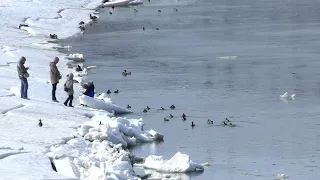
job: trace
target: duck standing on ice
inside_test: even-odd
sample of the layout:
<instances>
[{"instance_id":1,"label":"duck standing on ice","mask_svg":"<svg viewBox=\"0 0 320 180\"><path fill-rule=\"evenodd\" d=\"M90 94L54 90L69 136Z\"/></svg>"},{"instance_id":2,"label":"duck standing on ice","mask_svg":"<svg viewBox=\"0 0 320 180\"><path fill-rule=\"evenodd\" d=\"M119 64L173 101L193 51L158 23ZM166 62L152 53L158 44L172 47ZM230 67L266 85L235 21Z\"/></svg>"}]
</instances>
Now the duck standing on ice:
<instances>
[{"instance_id":1,"label":"duck standing on ice","mask_svg":"<svg viewBox=\"0 0 320 180\"><path fill-rule=\"evenodd\" d=\"M97 20L97 16L91 15L90 13L90 19L94 20L95 22Z\"/></svg>"},{"instance_id":2,"label":"duck standing on ice","mask_svg":"<svg viewBox=\"0 0 320 180\"><path fill-rule=\"evenodd\" d=\"M43 125L42 121L41 120L40 118L38 125L40 127L44 126Z\"/></svg>"},{"instance_id":3,"label":"duck standing on ice","mask_svg":"<svg viewBox=\"0 0 320 180\"><path fill-rule=\"evenodd\" d=\"M79 64L75 70L78 72L82 71L82 69L80 65Z\"/></svg>"}]
</instances>

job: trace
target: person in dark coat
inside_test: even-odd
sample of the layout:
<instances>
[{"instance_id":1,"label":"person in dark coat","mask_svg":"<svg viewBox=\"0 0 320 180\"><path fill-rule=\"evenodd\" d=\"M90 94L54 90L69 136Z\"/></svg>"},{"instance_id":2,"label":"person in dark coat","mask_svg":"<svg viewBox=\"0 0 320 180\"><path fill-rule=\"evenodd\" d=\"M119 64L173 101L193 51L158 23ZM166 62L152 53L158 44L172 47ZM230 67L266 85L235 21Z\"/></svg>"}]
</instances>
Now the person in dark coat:
<instances>
[{"instance_id":1,"label":"person in dark coat","mask_svg":"<svg viewBox=\"0 0 320 180\"><path fill-rule=\"evenodd\" d=\"M95 89L93 88L95 88L93 82L89 82L87 86L84 87L86 87L86 91L82 94L89 96L90 97L94 97L94 93Z\"/></svg>"},{"instance_id":2,"label":"person in dark coat","mask_svg":"<svg viewBox=\"0 0 320 180\"><path fill-rule=\"evenodd\" d=\"M22 56L20 59L18 64L17 65L17 69L19 77L19 78L21 81L21 87L20 92L21 98L29 100L27 93L28 89L28 83L27 79L29 76L28 72L26 71L30 68L26 68L24 65L26 61L26 58Z\"/></svg>"}]
</instances>

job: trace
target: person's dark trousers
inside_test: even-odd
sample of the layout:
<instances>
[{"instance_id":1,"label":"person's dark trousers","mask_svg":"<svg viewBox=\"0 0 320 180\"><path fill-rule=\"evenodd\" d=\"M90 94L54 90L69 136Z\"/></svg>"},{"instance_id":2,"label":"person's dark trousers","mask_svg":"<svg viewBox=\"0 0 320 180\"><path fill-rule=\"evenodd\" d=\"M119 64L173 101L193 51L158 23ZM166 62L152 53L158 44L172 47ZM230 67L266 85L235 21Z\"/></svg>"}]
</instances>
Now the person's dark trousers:
<instances>
[{"instance_id":1,"label":"person's dark trousers","mask_svg":"<svg viewBox=\"0 0 320 180\"><path fill-rule=\"evenodd\" d=\"M70 101L69 104L69 106L72 106L73 96L74 95L69 95L69 96L65 102L64 103L67 107L68 101Z\"/></svg>"},{"instance_id":2,"label":"person's dark trousers","mask_svg":"<svg viewBox=\"0 0 320 180\"><path fill-rule=\"evenodd\" d=\"M57 83L53 84L52 85L52 100L54 101L58 100L56 98L56 91Z\"/></svg>"},{"instance_id":3,"label":"person's dark trousers","mask_svg":"<svg viewBox=\"0 0 320 180\"><path fill-rule=\"evenodd\" d=\"M28 83L27 78L23 77L21 79L21 87L20 92L21 98L27 99L28 98L27 94L28 88Z\"/></svg>"}]
</instances>

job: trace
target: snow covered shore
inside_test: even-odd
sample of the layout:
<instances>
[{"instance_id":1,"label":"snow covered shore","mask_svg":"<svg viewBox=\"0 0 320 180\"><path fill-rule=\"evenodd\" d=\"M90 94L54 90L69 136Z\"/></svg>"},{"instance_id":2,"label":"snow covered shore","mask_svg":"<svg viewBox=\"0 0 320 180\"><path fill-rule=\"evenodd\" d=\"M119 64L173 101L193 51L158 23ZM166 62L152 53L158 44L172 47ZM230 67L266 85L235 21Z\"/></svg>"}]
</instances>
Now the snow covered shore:
<instances>
[{"instance_id":1,"label":"snow covered shore","mask_svg":"<svg viewBox=\"0 0 320 180\"><path fill-rule=\"evenodd\" d=\"M67 68L66 55L58 53L55 49L68 47L63 47L55 43L49 43L49 34L57 34L59 39L69 37L80 33L78 26L79 21L90 22L89 14L101 4L100 0L46 0L21 1L11 0L0 0L0 7L0 48L0 115L1 123L0 130L3 134L0 138L0 168L1 178L8 179L140 179L131 166L134 158L124 149L128 146L136 145L137 141L146 142L153 141L163 136L154 131L143 130L143 121L139 119L131 119L110 117L106 112L76 106L73 108L65 107L62 103L67 97L62 87L68 73L76 71ZM30 67L28 80L29 84L28 96L30 100L21 99L19 95L20 81L18 77L16 65L21 55L27 58L26 66ZM51 85L49 81L49 64L55 56L61 57L58 67L63 77L58 85L57 92L57 98L61 103L51 102ZM195 170L194 166L201 169L201 166L193 164L186 155L176 156L182 158L181 162L187 163L182 167L172 169L164 163L159 163L152 165L152 161L149 157L148 164L142 167L169 172L182 172ZM75 100L74 105L79 105L78 97L81 93L81 86L75 85ZM36 126L40 118L43 123L43 127ZM49 156L58 172L53 171ZM19 24L28 24L28 27L18 28Z\"/></svg>"}]
</instances>

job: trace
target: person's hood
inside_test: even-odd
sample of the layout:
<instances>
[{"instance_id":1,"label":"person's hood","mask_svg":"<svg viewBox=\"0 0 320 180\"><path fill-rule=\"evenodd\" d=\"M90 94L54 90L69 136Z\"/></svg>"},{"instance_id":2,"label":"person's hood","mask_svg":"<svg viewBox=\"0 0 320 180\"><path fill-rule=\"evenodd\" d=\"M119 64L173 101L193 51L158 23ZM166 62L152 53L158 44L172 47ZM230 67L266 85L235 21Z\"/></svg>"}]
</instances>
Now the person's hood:
<instances>
[{"instance_id":1,"label":"person's hood","mask_svg":"<svg viewBox=\"0 0 320 180\"><path fill-rule=\"evenodd\" d=\"M73 80L74 75L72 74L74 73L70 73L69 75L68 73L67 80Z\"/></svg>"},{"instance_id":2,"label":"person's hood","mask_svg":"<svg viewBox=\"0 0 320 180\"><path fill-rule=\"evenodd\" d=\"M22 56L19 61L19 63L22 63L26 61L26 58L23 56Z\"/></svg>"}]
</instances>

